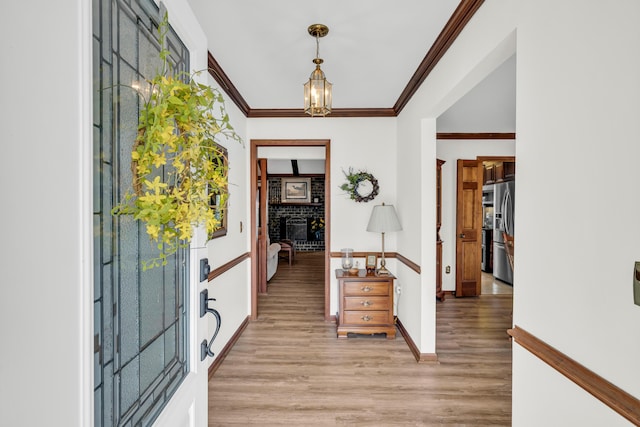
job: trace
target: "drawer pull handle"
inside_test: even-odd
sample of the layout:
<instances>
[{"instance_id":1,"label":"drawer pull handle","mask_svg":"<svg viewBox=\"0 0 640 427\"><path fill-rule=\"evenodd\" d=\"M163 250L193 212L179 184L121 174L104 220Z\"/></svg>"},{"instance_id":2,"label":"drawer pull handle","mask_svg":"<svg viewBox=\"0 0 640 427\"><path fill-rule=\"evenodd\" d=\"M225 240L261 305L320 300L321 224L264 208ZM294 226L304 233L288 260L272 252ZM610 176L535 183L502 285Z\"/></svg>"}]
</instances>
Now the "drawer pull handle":
<instances>
[{"instance_id":1,"label":"drawer pull handle","mask_svg":"<svg viewBox=\"0 0 640 427\"><path fill-rule=\"evenodd\" d=\"M369 292L373 290L373 288L368 286L365 286L360 289L364 292Z\"/></svg>"},{"instance_id":2,"label":"drawer pull handle","mask_svg":"<svg viewBox=\"0 0 640 427\"><path fill-rule=\"evenodd\" d=\"M367 322L374 319L372 318L374 317L371 317L367 315L364 316L360 318L364 321L368 321Z\"/></svg>"},{"instance_id":3,"label":"drawer pull handle","mask_svg":"<svg viewBox=\"0 0 640 427\"><path fill-rule=\"evenodd\" d=\"M366 307L370 306L373 304L368 300L364 300L366 301L362 301L361 304Z\"/></svg>"}]
</instances>

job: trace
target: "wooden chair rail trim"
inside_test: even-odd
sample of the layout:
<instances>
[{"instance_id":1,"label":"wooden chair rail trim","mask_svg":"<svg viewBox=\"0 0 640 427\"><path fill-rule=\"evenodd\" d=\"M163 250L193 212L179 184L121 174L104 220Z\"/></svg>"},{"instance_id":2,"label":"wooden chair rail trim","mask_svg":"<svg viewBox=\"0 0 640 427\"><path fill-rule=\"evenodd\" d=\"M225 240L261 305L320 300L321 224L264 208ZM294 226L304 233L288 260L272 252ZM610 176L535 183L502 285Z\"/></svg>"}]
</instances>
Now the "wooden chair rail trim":
<instances>
[{"instance_id":1,"label":"wooden chair rail trim","mask_svg":"<svg viewBox=\"0 0 640 427\"><path fill-rule=\"evenodd\" d=\"M640 425L640 400L631 395L553 347L516 325L513 329L508 330L509 335L521 346L562 374L635 425Z\"/></svg>"},{"instance_id":2,"label":"wooden chair rail trim","mask_svg":"<svg viewBox=\"0 0 640 427\"><path fill-rule=\"evenodd\" d=\"M249 316L247 316L236 331L231 338L219 353L217 358L211 364L208 369L208 380L212 380L211 379L239 338L248 325L249 323Z\"/></svg>"},{"instance_id":3,"label":"wooden chair rail trim","mask_svg":"<svg viewBox=\"0 0 640 427\"><path fill-rule=\"evenodd\" d=\"M396 258L402 263L408 267L412 270L419 274L421 273L421 267L417 264L402 255L398 253L397 255L396 253Z\"/></svg>"},{"instance_id":4,"label":"wooden chair rail trim","mask_svg":"<svg viewBox=\"0 0 640 427\"><path fill-rule=\"evenodd\" d=\"M396 258L402 263L414 271L419 274L421 273L421 267L407 258L400 254L395 252L385 252L385 258ZM379 259L381 256L381 252L377 252L353 252L352 256L355 258L364 258L367 254L374 253ZM341 252L330 252L330 256L333 258L339 258L342 256Z\"/></svg>"},{"instance_id":5,"label":"wooden chair rail trim","mask_svg":"<svg viewBox=\"0 0 640 427\"><path fill-rule=\"evenodd\" d=\"M221 275L231 269L245 260L250 258L250 252L246 252L238 257L215 269L209 273L208 277L208 281L212 281L215 278Z\"/></svg>"},{"instance_id":6,"label":"wooden chair rail trim","mask_svg":"<svg viewBox=\"0 0 640 427\"><path fill-rule=\"evenodd\" d=\"M397 318L396 325L398 330L403 337L413 355L418 363L438 363L437 354L433 353L420 353L420 351L403 325L401 321Z\"/></svg>"}]
</instances>

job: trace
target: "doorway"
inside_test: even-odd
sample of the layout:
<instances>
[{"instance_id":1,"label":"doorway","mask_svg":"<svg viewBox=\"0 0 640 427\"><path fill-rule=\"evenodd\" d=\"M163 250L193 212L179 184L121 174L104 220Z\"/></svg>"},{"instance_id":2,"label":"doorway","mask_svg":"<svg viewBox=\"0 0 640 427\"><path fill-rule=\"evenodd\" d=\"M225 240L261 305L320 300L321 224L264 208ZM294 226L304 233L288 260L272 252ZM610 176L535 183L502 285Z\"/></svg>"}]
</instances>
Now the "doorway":
<instances>
[{"instance_id":1,"label":"doorway","mask_svg":"<svg viewBox=\"0 0 640 427\"><path fill-rule=\"evenodd\" d=\"M260 256L261 252L266 254L266 244L269 232L268 227L267 209L269 202L266 189L268 172L266 159L274 149L286 152L289 158L296 158L296 151L307 149L313 149L317 158L324 157L324 209L323 213L324 223L324 243L325 247L324 256L325 265L324 270L324 314L325 320L330 320L330 290L329 274L330 258L330 202L331 198L330 183L330 140L260 140L251 140L250 153L251 175L251 190L250 199L256 208L251 208L251 312L250 316L251 320L257 320L259 312L258 299L259 292L266 292L266 256ZM262 282L263 288L259 288Z\"/></svg>"},{"instance_id":2,"label":"doorway","mask_svg":"<svg viewBox=\"0 0 640 427\"><path fill-rule=\"evenodd\" d=\"M456 190L456 283L454 294L458 296L479 296L482 292L482 282L488 282L487 273L491 273L498 280L509 285L513 284L513 267L508 260L503 231L513 238L514 226L513 218L515 194L515 156L479 156L474 160L458 160L457 165ZM497 282L494 287L499 287Z\"/></svg>"}]
</instances>

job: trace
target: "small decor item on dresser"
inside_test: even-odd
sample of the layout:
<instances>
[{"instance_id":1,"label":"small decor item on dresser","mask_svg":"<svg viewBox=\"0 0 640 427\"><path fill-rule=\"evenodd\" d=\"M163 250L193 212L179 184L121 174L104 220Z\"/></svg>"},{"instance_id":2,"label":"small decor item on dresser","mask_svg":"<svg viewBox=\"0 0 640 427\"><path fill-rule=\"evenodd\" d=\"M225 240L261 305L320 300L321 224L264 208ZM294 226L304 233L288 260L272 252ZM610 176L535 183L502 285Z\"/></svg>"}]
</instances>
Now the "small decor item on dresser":
<instances>
[{"instance_id":1,"label":"small decor item on dresser","mask_svg":"<svg viewBox=\"0 0 640 427\"><path fill-rule=\"evenodd\" d=\"M367 274L372 274L376 272L377 264L377 255L375 254L371 254L371 253L366 255L366 259L365 266Z\"/></svg>"},{"instance_id":2,"label":"small decor item on dresser","mask_svg":"<svg viewBox=\"0 0 640 427\"><path fill-rule=\"evenodd\" d=\"M354 275L358 275L359 273L359 262L357 261L356 260L355 264L356 265L348 270L349 274Z\"/></svg>"},{"instance_id":3,"label":"small decor item on dresser","mask_svg":"<svg viewBox=\"0 0 640 427\"><path fill-rule=\"evenodd\" d=\"M377 179L371 174L365 171L361 171L354 173L352 168L349 168L349 173L343 172L348 182L341 185L339 188L349 193L351 199L355 200L357 202L367 202L374 199L378 195L379 187Z\"/></svg>"},{"instance_id":4,"label":"small decor item on dresser","mask_svg":"<svg viewBox=\"0 0 640 427\"><path fill-rule=\"evenodd\" d=\"M353 249L351 248L343 248L342 250L341 248L342 258L342 270L347 271L353 267Z\"/></svg>"}]
</instances>

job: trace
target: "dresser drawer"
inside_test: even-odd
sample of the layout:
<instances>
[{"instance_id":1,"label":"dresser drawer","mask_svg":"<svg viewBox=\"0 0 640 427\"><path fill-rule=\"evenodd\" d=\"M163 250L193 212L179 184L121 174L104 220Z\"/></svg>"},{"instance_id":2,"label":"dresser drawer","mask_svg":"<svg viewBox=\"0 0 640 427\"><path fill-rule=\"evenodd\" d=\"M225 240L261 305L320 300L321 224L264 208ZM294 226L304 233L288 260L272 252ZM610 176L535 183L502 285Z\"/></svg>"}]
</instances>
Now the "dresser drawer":
<instances>
[{"instance_id":1,"label":"dresser drawer","mask_svg":"<svg viewBox=\"0 0 640 427\"><path fill-rule=\"evenodd\" d=\"M390 300L388 296L353 296L349 297L344 297L344 310L381 310L388 311L391 307Z\"/></svg>"},{"instance_id":2,"label":"dresser drawer","mask_svg":"<svg viewBox=\"0 0 640 427\"><path fill-rule=\"evenodd\" d=\"M389 281L349 281L345 281L343 287L343 291L345 296L350 296L357 295L355 296L370 295L389 295Z\"/></svg>"},{"instance_id":3,"label":"dresser drawer","mask_svg":"<svg viewBox=\"0 0 640 427\"><path fill-rule=\"evenodd\" d=\"M370 335L385 334L388 339L395 339L396 331L393 312L394 302L393 286L395 277L391 275L380 276L366 273L366 270L359 270L357 275L345 273L343 269L336 269L336 276L339 290L338 309L336 315L337 337L345 339L354 334Z\"/></svg>"},{"instance_id":4,"label":"dresser drawer","mask_svg":"<svg viewBox=\"0 0 640 427\"><path fill-rule=\"evenodd\" d=\"M381 325L388 324L393 321L388 317L390 316L389 311L350 311L344 310L344 319L341 321L345 324L352 325Z\"/></svg>"}]
</instances>

